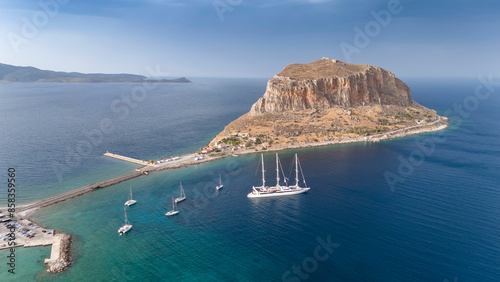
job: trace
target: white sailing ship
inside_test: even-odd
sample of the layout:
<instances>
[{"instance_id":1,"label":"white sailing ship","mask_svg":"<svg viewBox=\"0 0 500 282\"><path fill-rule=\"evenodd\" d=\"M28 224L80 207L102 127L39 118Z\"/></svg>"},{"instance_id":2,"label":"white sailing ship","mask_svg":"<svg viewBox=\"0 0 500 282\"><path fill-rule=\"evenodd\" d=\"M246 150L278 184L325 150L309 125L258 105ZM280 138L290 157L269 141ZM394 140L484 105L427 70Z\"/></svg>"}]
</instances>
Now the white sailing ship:
<instances>
[{"instance_id":1,"label":"white sailing ship","mask_svg":"<svg viewBox=\"0 0 500 282\"><path fill-rule=\"evenodd\" d=\"M132 230L132 226L129 222L126 212L126 207L124 207L125 223L122 227L119 228L118 232L120 236L124 234L130 230L131 228Z\"/></svg>"},{"instance_id":2,"label":"white sailing ship","mask_svg":"<svg viewBox=\"0 0 500 282\"><path fill-rule=\"evenodd\" d=\"M262 168L262 186L255 187L254 185L252 188L252 192L246 196L250 198L269 197L282 196L298 194L306 192L311 189L307 185L301 169L297 154L295 154L295 171L296 181L295 185L287 186L285 177L285 184L284 186L280 184L280 178L279 174L280 170L279 171L280 166L278 154L276 154L276 170L277 174L276 179L276 186L269 187L265 185L265 171L264 164L263 155L261 155ZM303 179L304 187L299 187L299 168Z\"/></svg>"}]
</instances>

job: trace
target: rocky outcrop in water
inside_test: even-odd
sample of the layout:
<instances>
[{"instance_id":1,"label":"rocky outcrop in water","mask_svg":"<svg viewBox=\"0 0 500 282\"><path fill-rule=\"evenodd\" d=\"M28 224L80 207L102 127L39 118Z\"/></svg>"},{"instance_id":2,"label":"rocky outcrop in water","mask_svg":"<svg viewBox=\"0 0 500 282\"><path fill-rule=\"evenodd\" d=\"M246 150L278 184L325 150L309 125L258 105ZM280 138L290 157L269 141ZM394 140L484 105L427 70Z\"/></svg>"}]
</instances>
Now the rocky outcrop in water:
<instances>
[{"instance_id":1,"label":"rocky outcrop in water","mask_svg":"<svg viewBox=\"0 0 500 282\"><path fill-rule=\"evenodd\" d=\"M249 114L253 116L265 113L280 113L288 111L298 111L310 109L324 109L338 106L347 108L368 105L387 105L410 106L412 101L409 87L390 72L375 66L345 63L340 61L325 58L306 64L292 64L287 66L273 78L269 80L265 94L253 105Z\"/></svg>"}]
</instances>

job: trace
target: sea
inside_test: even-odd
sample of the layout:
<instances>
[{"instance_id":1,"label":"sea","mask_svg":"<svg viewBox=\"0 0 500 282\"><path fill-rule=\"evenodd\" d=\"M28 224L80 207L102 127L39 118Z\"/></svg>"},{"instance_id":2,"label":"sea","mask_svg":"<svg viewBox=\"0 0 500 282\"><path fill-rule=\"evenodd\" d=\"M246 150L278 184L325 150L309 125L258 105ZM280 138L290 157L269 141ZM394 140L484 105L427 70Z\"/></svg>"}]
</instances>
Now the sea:
<instances>
[{"instance_id":1,"label":"sea","mask_svg":"<svg viewBox=\"0 0 500 282\"><path fill-rule=\"evenodd\" d=\"M252 186L261 184L260 153L265 157L267 183L274 183L274 152L262 152L223 159L180 169L156 172L39 210L31 217L42 226L73 235L72 264L67 271L47 275L43 261L50 256L50 246L16 249L16 274L7 273L7 250L0 251L0 281L500 281L500 86L484 84L485 79L403 79L411 87L414 100L451 119L450 127L443 131L416 135L375 143L344 144L282 151L279 155L286 175L297 153L309 191L295 196L255 199L246 198ZM2 83L0 90L0 206L7 206L7 170L14 167L16 173L16 205L26 204L133 171L140 166L102 156L106 151L139 159L152 160L194 152L206 144L230 122L248 111L253 103L265 93L266 79L191 78L192 84L119 84ZM124 203L131 187L138 202L126 210L133 229L122 237L116 231L124 222ZM165 214L171 207L171 198L178 195L181 181L188 199L178 204L179 214L168 218ZM220 173L224 187L217 192Z\"/></svg>"}]
</instances>

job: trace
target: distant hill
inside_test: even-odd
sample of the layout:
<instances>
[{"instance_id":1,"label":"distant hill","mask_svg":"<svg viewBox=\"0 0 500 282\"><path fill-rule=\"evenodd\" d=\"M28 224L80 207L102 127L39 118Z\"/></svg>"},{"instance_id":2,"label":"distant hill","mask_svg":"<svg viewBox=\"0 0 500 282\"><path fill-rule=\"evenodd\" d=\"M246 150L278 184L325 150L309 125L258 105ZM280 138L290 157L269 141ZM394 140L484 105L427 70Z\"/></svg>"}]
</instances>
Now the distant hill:
<instances>
[{"instance_id":1,"label":"distant hill","mask_svg":"<svg viewBox=\"0 0 500 282\"><path fill-rule=\"evenodd\" d=\"M34 67L21 67L4 64L0 64L0 82L49 82L72 83L102 83L121 82L138 83L142 82L159 83L190 83L190 81L184 77L175 79L160 79L156 80L148 79L145 76L129 74L103 74L99 73L91 74L87 74L75 72L59 72L39 69Z\"/></svg>"}]
</instances>

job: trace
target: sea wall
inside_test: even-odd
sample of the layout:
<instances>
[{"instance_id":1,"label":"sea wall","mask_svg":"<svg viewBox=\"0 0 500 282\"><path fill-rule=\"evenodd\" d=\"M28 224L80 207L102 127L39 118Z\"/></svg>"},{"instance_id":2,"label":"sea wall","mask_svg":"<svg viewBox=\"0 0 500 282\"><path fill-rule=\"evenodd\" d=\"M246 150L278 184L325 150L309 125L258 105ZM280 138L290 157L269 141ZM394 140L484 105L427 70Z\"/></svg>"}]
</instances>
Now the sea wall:
<instances>
[{"instance_id":1,"label":"sea wall","mask_svg":"<svg viewBox=\"0 0 500 282\"><path fill-rule=\"evenodd\" d=\"M57 273L66 270L70 266L71 262L71 250L72 236L65 234L58 234L54 236L59 236L58 242L53 244L58 244L55 248L59 248L59 252L56 254L56 258L54 260L50 260L46 261L47 267L47 273Z\"/></svg>"}]
</instances>

